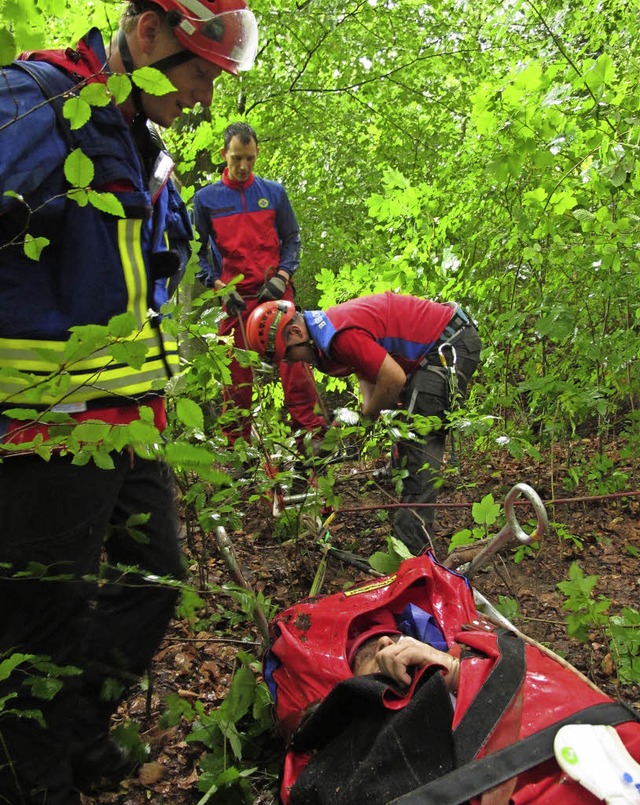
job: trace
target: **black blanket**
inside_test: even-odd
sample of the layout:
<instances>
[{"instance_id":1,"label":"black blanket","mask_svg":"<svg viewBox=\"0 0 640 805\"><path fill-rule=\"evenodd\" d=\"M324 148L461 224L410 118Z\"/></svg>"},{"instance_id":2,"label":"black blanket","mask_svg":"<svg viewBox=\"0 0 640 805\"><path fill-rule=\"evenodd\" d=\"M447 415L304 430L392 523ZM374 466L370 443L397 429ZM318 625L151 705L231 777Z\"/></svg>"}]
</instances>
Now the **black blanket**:
<instances>
[{"instance_id":1,"label":"black blanket","mask_svg":"<svg viewBox=\"0 0 640 805\"><path fill-rule=\"evenodd\" d=\"M377 675L351 678L337 685L296 734L292 747L297 751L313 751L312 759L291 790L291 805L378 805L389 801L453 770L455 766L453 741L451 732L453 708L440 671L434 668L426 671L421 678L410 702L401 710L388 710L381 699L389 686L389 679Z\"/></svg>"}]
</instances>

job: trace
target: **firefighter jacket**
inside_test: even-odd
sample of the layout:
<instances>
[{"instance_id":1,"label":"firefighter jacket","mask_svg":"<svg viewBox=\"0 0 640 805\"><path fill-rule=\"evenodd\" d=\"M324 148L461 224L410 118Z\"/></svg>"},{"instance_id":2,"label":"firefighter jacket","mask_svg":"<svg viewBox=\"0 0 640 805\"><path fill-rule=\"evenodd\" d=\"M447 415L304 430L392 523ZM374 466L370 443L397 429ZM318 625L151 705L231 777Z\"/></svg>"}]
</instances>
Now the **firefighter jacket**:
<instances>
[{"instance_id":1,"label":"firefighter jacket","mask_svg":"<svg viewBox=\"0 0 640 805\"><path fill-rule=\"evenodd\" d=\"M88 123L72 130L61 111L65 99L76 96L83 83L107 82L105 45L95 28L73 49L28 54L0 71L0 113L5 126L0 132L0 405L4 410L25 404L28 408L59 406L74 413L93 407L97 409L159 398L164 382L178 366L176 338L166 333L160 310L167 297L167 278L180 268L180 256L168 249L165 230L168 223L181 246L182 260L192 232L183 204L169 177L172 164L153 144L144 119L129 127L115 103L92 107ZM81 348L69 354L70 329L81 325L106 325L114 316L127 313L135 319L135 331L116 335L115 340L134 342L140 354L133 367L127 356L108 347L85 354ZM85 191L111 192L121 203L125 216L111 214L89 202L81 192L68 196L74 174L65 175L65 158L78 149L92 162L92 178L79 181ZM38 260L24 254L29 243L45 244Z\"/></svg>"},{"instance_id":2,"label":"firefighter jacket","mask_svg":"<svg viewBox=\"0 0 640 805\"><path fill-rule=\"evenodd\" d=\"M432 350L454 313L454 306L408 295L401 295L388 291L383 293L360 297L332 307L325 310L305 311L303 315L310 335L320 353L318 368L326 374L343 375L345 367L331 360L331 344L337 333L349 329L356 328L364 331L396 360L408 375L413 373L424 356Z\"/></svg>"},{"instance_id":3,"label":"firefighter jacket","mask_svg":"<svg viewBox=\"0 0 640 805\"><path fill-rule=\"evenodd\" d=\"M200 277L207 286L212 287L217 278L226 284L242 273L244 279L235 287L244 298L255 296L266 280L280 268L291 276L297 270L300 257L300 240L299 229L291 204L282 185L253 174L244 182L231 180L226 168L221 180L198 191L194 197L195 226L201 242L199 258L201 270Z\"/></svg>"}]
</instances>

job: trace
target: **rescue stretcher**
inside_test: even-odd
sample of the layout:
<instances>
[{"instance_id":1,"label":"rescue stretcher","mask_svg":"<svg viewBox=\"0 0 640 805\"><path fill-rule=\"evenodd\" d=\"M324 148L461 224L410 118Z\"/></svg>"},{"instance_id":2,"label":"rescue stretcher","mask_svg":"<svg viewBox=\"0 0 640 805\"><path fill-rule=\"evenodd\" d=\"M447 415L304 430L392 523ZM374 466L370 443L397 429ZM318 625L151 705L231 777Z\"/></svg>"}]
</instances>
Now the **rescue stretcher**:
<instances>
[{"instance_id":1,"label":"rescue stretcher","mask_svg":"<svg viewBox=\"0 0 640 805\"><path fill-rule=\"evenodd\" d=\"M505 498L506 525L469 563L453 568L446 567L430 552L403 562L395 573L368 579L343 592L306 599L284 610L270 623L270 646L264 656L264 675L274 700L274 714L288 745L281 783L281 800L284 805L343 805L397 803L404 805L507 805L591 805L600 801L640 805L640 720L637 712L611 699L563 658L523 634L471 584L478 570L513 539L525 546L541 538L548 525L543 503L531 486L517 483ZM423 692L436 676L417 675L408 693L388 689L380 695L382 724L392 717L395 738L381 756L382 736L373 743L362 762L339 778L345 757L357 743L370 715L357 709L363 695L345 657L349 636L378 611L389 610L398 621L410 604L429 615L448 644L462 649L460 677L450 728L451 747L440 773L419 771L427 765L429 729L416 736L406 724L420 724L433 717ZM530 501L536 516L536 528L528 534L518 522L514 503L522 495ZM402 729L411 737L390 767L388 761ZM406 780L394 770L406 762ZM448 743L446 728L440 742Z\"/></svg>"}]
</instances>

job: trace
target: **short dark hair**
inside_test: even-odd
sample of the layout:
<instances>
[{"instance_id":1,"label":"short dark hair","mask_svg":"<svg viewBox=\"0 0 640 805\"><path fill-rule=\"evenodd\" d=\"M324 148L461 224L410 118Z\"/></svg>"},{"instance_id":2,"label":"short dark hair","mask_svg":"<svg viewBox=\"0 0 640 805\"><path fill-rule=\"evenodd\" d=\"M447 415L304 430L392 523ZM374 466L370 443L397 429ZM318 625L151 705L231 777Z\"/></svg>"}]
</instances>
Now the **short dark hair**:
<instances>
[{"instance_id":1,"label":"short dark hair","mask_svg":"<svg viewBox=\"0 0 640 805\"><path fill-rule=\"evenodd\" d=\"M243 145L247 145L253 140L257 147L258 143L258 139L255 131L249 124L242 122L234 122L226 128L223 135L224 149L228 149L231 141L234 137L238 137L240 141Z\"/></svg>"},{"instance_id":2,"label":"short dark hair","mask_svg":"<svg viewBox=\"0 0 640 805\"><path fill-rule=\"evenodd\" d=\"M171 27L174 25L173 19L175 15L169 14L160 6L152 0L130 0L125 9L121 17L120 24L121 29L126 33L130 33L134 28L138 16L147 11L154 11L164 21Z\"/></svg>"}]
</instances>

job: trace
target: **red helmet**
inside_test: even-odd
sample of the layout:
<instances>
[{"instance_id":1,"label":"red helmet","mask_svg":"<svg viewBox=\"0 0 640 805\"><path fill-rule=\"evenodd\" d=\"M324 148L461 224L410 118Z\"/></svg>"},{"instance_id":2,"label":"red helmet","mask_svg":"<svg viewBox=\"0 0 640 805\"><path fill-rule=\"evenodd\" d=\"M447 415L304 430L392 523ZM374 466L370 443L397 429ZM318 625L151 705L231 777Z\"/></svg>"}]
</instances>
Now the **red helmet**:
<instances>
[{"instance_id":1,"label":"red helmet","mask_svg":"<svg viewBox=\"0 0 640 805\"><path fill-rule=\"evenodd\" d=\"M246 335L249 348L271 363L278 363L284 359L286 348L282 334L285 326L292 321L296 313L295 303L285 300L265 302L259 305L252 311L247 320L246 327Z\"/></svg>"},{"instance_id":2,"label":"red helmet","mask_svg":"<svg viewBox=\"0 0 640 805\"><path fill-rule=\"evenodd\" d=\"M244 0L153 0L167 12L177 12L180 20L173 26L173 32L180 43L191 52L235 75L241 70L249 70L252 66L257 52L258 40L258 31L256 19Z\"/></svg>"}]
</instances>

